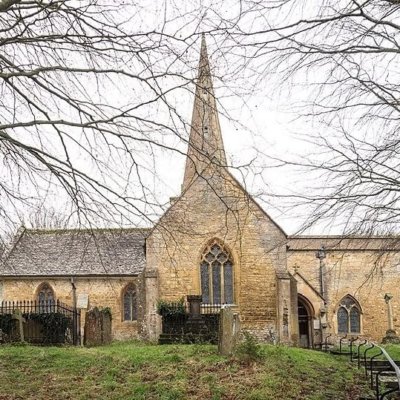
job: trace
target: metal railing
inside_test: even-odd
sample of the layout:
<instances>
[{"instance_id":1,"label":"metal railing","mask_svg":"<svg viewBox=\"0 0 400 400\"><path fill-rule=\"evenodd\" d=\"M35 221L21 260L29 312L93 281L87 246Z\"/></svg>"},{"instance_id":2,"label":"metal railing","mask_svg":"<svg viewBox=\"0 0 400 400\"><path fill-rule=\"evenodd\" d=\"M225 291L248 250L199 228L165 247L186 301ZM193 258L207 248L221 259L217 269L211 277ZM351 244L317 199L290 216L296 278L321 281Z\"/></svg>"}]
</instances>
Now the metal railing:
<instances>
[{"instance_id":1,"label":"metal railing","mask_svg":"<svg viewBox=\"0 0 400 400\"><path fill-rule=\"evenodd\" d=\"M334 354L348 355L351 361L357 361L358 368L364 367L365 371L365 377L369 384L370 388L374 391L376 400L384 400L390 395L396 393L400 393L400 361L394 361L384 348L370 341L356 337L347 337L347 335L339 339L339 351L333 351Z\"/></svg>"},{"instance_id":2,"label":"metal railing","mask_svg":"<svg viewBox=\"0 0 400 400\"><path fill-rule=\"evenodd\" d=\"M74 308L67 305L58 300L53 300L39 301L29 300L27 301L4 301L0 303L0 328L1 342L11 342L20 339L14 335L16 331L15 322L16 315L19 315L23 322L23 337L25 341L34 344L61 344L65 343L74 344L79 344L80 328L80 312Z\"/></svg>"},{"instance_id":3,"label":"metal railing","mask_svg":"<svg viewBox=\"0 0 400 400\"><path fill-rule=\"evenodd\" d=\"M220 311L223 305L219 304L200 304L200 312L194 319L190 312L189 303L180 301L181 302L164 302L159 312L162 317L162 334L171 336L171 340L184 342L193 340L199 342L204 341L213 343L217 343L220 317Z\"/></svg>"}]
</instances>

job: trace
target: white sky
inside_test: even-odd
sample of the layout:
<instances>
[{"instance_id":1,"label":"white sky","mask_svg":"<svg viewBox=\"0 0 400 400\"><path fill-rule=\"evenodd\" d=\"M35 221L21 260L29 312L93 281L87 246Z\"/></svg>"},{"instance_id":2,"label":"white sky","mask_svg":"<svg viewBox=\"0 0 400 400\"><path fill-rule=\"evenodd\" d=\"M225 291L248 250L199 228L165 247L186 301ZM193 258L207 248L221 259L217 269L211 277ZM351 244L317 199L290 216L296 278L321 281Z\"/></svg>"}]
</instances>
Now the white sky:
<instances>
[{"instance_id":1,"label":"white sky","mask_svg":"<svg viewBox=\"0 0 400 400\"><path fill-rule=\"evenodd\" d=\"M326 182L316 174L306 173L297 167L287 167L275 168L278 159L289 161L325 157L329 158L329 154L321 154L319 149L310 142L309 133L333 136L334 129L323 128L314 121L297 118L296 105L305 100L315 88L307 83L325 79L326 69L313 70L313 76L300 75L300 81L282 81L278 73L262 74L263 64L270 61L268 53L246 65L241 56L251 54L251 48L233 46L232 40L222 35L211 33L206 36L211 65L215 74L214 86L219 105L221 127L227 155L234 168L251 162L251 166L232 171L241 181L244 175L247 189L288 234L294 234L307 219L310 210L305 207L294 207L293 200L280 197L296 193L304 195L324 186ZM176 38L190 36L184 44L172 40L175 51L182 51L176 62L171 64L172 54L166 54L162 57L156 52L152 63L154 70L165 71L167 65L172 72L178 72L189 78L195 78L200 46L199 33L213 28L221 18L230 19L235 17L243 4L258 6L256 2L241 2L233 0L207 0L173 1L160 0L149 2L141 2L140 6L125 4L122 10L128 26L135 32L157 29ZM149 170L142 172L149 193L154 194L157 202L166 206L169 197L178 195L183 177L185 157L177 152L156 150L152 156L145 147L138 146L133 149L137 161ZM98 94L95 90L95 82L81 81L84 90L99 99L106 100L110 105L134 104L146 99L142 86L133 86L120 77L116 85L105 83ZM120 190L129 166L128 160L118 158L119 152L110 152L100 143L93 151L111 168L106 181ZM299 18L299 13L279 10L269 12L268 19L258 13L250 13L241 23L245 29L255 31L260 28L265 28L277 20L290 22L290 18ZM173 91L168 97L169 102L175 106L182 117L189 123L192 111L193 94L184 89ZM57 189L52 188L47 193L43 206L65 213L65 202ZM186 151L185 144L173 136L163 136L165 132L149 133L166 144L182 152ZM72 144L74 163L86 171L91 172L89 157ZM156 105L138 112L140 116L147 115L166 122L169 118L161 106ZM10 204L10 214L17 213L19 221L28 223L32 207L20 205L16 211ZM331 234L340 232L340 228L334 224L315 226L313 233ZM137 182L132 180L126 190L129 195L133 195L137 189ZM136 72L138 65L134 60L128 60L124 67ZM172 77L161 82L166 87L175 85L178 81ZM52 141L52 136L47 137L43 129L40 139ZM188 132L178 131L187 138Z\"/></svg>"}]
</instances>

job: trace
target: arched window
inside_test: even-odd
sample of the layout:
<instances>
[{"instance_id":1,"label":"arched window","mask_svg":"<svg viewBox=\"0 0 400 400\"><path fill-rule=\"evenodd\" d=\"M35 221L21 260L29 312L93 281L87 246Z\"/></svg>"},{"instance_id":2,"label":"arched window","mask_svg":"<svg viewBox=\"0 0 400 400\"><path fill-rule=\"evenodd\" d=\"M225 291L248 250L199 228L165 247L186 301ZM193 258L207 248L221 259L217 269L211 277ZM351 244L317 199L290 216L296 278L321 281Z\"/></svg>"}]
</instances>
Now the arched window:
<instances>
[{"instance_id":1,"label":"arched window","mask_svg":"<svg viewBox=\"0 0 400 400\"><path fill-rule=\"evenodd\" d=\"M129 283L124 290L123 295L123 320L126 321L130 321L137 320L137 304L136 287L133 283Z\"/></svg>"},{"instance_id":2,"label":"arched window","mask_svg":"<svg viewBox=\"0 0 400 400\"><path fill-rule=\"evenodd\" d=\"M201 288L203 303L214 304L234 304L233 285L233 265L232 258L228 251L216 241L207 246L203 253L200 266Z\"/></svg>"},{"instance_id":3,"label":"arched window","mask_svg":"<svg viewBox=\"0 0 400 400\"><path fill-rule=\"evenodd\" d=\"M39 303L50 303L54 302L55 299L54 292L50 285L46 283L42 283L39 287L38 291L37 292L37 299Z\"/></svg>"},{"instance_id":4,"label":"arched window","mask_svg":"<svg viewBox=\"0 0 400 400\"><path fill-rule=\"evenodd\" d=\"M345 334L349 333L353 334L356 333L360 333L361 329L360 318L361 320L361 313L360 306L354 298L349 295L347 295L340 301L339 306L337 313L338 333Z\"/></svg>"},{"instance_id":5,"label":"arched window","mask_svg":"<svg viewBox=\"0 0 400 400\"><path fill-rule=\"evenodd\" d=\"M50 285L47 283L42 283L39 287L37 291L37 299L39 307L39 312L42 313L48 313L55 312L55 297L54 292Z\"/></svg>"}]
</instances>

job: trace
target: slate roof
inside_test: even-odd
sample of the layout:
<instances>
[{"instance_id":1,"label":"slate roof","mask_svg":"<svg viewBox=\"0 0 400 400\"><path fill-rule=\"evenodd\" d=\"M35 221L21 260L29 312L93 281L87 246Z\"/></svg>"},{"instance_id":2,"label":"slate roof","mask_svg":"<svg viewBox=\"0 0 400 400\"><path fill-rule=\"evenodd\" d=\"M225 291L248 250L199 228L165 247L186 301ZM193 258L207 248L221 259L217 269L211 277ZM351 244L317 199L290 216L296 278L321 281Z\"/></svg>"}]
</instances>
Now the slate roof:
<instances>
[{"instance_id":1,"label":"slate roof","mask_svg":"<svg viewBox=\"0 0 400 400\"><path fill-rule=\"evenodd\" d=\"M15 239L14 243L9 252L5 253L0 264L0 276L116 276L137 275L145 269L145 239L149 233L150 229L108 229L86 230L37 230L23 229Z\"/></svg>"},{"instance_id":2,"label":"slate roof","mask_svg":"<svg viewBox=\"0 0 400 400\"><path fill-rule=\"evenodd\" d=\"M343 236L327 235L325 236L289 236L288 238L287 247L288 251L314 251L319 249L323 244L327 250L340 251L400 251L400 236Z\"/></svg>"}]
</instances>

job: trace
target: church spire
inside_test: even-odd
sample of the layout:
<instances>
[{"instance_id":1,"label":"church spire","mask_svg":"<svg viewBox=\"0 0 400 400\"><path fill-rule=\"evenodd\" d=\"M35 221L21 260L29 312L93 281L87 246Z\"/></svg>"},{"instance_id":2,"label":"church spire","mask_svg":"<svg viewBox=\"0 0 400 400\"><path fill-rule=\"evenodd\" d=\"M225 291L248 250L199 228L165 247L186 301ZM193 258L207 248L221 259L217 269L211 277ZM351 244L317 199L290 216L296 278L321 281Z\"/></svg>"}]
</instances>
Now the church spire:
<instances>
[{"instance_id":1,"label":"church spire","mask_svg":"<svg viewBox=\"0 0 400 400\"><path fill-rule=\"evenodd\" d=\"M203 34L202 38L199 64L191 126L184 178L182 189L184 190L196 176L202 173L209 164L226 166L227 164L221 132L215 98L209 61L207 51L205 36Z\"/></svg>"}]
</instances>

